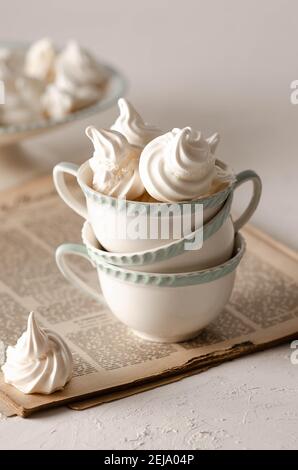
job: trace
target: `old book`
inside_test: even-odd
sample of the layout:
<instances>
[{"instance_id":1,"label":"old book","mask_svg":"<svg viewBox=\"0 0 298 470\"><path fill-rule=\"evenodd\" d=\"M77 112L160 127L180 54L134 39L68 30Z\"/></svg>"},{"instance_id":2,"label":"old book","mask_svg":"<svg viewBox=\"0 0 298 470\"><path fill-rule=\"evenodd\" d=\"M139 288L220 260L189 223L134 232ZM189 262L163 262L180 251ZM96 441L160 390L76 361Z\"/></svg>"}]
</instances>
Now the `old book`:
<instances>
[{"instance_id":1,"label":"old book","mask_svg":"<svg viewBox=\"0 0 298 470\"><path fill-rule=\"evenodd\" d=\"M49 177L29 183L20 189L4 192L0 198L0 257L1 261L0 278L0 361L4 362L4 352L7 345L14 344L24 330L29 311L34 310L41 324L62 334L72 350L75 364L73 379L64 389L49 396L37 395L25 395L4 382L0 374L0 408L25 417L38 410L67 403L74 409L82 409L158 386L204 370L220 363L292 339L298 339L298 255L254 228L249 226L243 232L248 244L248 250L238 269L236 284L230 301L220 316L194 340L178 344L160 344L147 342L138 338L112 316L103 299L98 303L72 287L62 276L55 265L54 257L55 247L64 242L79 242L83 220L64 205L55 192ZM89 263L75 258L73 264L82 277L92 284L97 282L96 273Z\"/></svg>"}]
</instances>

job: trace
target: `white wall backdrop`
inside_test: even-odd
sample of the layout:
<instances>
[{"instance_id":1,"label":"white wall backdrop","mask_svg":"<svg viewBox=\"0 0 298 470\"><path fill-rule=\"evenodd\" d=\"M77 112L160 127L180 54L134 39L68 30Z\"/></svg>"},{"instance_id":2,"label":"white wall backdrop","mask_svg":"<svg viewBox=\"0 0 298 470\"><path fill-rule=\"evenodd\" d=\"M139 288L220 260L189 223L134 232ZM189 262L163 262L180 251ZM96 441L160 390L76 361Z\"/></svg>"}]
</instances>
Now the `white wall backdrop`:
<instances>
[{"instance_id":1,"label":"white wall backdrop","mask_svg":"<svg viewBox=\"0 0 298 470\"><path fill-rule=\"evenodd\" d=\"M129 96L146 120L166 127L190 125L202 129L206 134L218 130L223 137L217 154L227 161L237 170L252 168L259 172L264 182L264 191L261 204L253 219L255 224L293 247L298 249L298 106L290 104L290 82L298 77L298 3L294 0L108 0L47 0L10 0L1 2L0 16L1 20L0 39L19 40L32 40L48 35L61 45L69 38L74 38L94 51L99 57L116 64L130 80ZM18 171L26 173L28 164L33 171L40 171L62 159L82 161L89 157L90 147L83 133L86 122L25 145L26 157ZM108 126L116 114L116 108L94 119L94 124ZM248 192L243 190L235 199L235 209L239 210ZM10 157L18 165L18 154Z\"/></svg>"}]
</instances>

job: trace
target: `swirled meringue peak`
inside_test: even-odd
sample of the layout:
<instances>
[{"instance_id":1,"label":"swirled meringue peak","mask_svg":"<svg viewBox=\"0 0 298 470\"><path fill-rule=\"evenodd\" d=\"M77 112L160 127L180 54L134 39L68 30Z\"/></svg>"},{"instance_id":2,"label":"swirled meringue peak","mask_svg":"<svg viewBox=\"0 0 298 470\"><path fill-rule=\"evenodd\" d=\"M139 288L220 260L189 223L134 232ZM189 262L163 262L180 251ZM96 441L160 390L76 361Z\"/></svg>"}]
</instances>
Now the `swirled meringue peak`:
<instances>
[{"instance_id":1,"label":"swirled meringue peak","mask_svg":"<svg viewBox=\"0 0 298 470\"><path fill-rule=\"evenodd\" d=\"M56 332L46 329L41 328L38 324L34 316L33 312L31 312L28 319L27 329L18 340L15 346L8 346L6 354L6 361L2 368L5 382L12 385L25 394L39 393L44 394L50 394L63 388L67 382L71 379L73 366L72 355L67 345L61 337Z\"/></svg>"},{"instance_id":2,"label":"swirled meringue peak","mask_svg":"<svg viewBox=\"0 0 298 470\"><path fill-rule=\"evenodd\" d=\"M115 130L107 129L98 130L92 126L86 128L86 134L90 139L94 146L93 158L89 159L89 164L93 172L93 188L103 194L115 197L133 200L140 196L144 191L144 187L140 178L139 171L139 158L141 151L138 147L131 145L127 140L125 136Z\"/></svg>"},{"instance_id":3,"label":"swirled meringue peak","mask_svg":"<svg viewBox=\"0 0 298 470\"><path fill-rule=\"evenodd\" d=\"M175 128L171 131L151 141L144 149L141 155L139 169L141 178L147 192L154 198L160 201L167 202L176 202L196 199L197 198L208 193L212 183L217 174L215 163L214 151L219 141L219 135L215 134L207 140L203 138L202 134L189 127L181 129Z\"/></svg>"},{"instance_id":4,"label":"swirled meringue peak","mask_svg":"<svg viewBox=\"0 0 298 470\"><path fill-rule=\"evenodd\" d=\"M120 114L113 125L111 127L112 130L115 130L123 134L127 139L130 144L138 146L143 148L151 141L162 134L164 132L162 130L155 126L144 122L142 118L134 108L129 101L123 98L118 99L118 103Z\"/></svg>"}]
</instances>

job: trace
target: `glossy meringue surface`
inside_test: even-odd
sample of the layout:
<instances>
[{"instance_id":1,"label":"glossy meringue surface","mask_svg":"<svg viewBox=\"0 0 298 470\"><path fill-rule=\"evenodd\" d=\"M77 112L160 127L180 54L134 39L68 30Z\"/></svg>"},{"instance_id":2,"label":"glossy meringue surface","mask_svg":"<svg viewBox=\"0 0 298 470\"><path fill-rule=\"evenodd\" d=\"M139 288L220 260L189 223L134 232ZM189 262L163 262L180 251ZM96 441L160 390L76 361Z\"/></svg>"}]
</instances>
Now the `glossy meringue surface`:
<instances>
[{"instance_id":1,"label":"glossy meringue surface","mask_svg":"<svg viewBox=\"0 0 298 470\"><path fill-rule=\"evenodd\" d=\"M22 392L26 394L38 393L43 394L50 394L63 388L72 377L73 363L72 355L66 343L56 332L46 329L40 327L32 311L28 319L27 329L18 340L15 346L8 346L6 354L6 361L2 368L5 382L12 385Z\"/></svg>"},{"instance_id":2,"label":"glossy meringue surface","mask_svg":"<svg viewBox=\"0 0 298 470\"><path fill-rule=\"evenodd\" d=\"M97 130L95 127L91 126L86 129L86 134L92 142L94 147L93 157L89 160L89 164L93 172L93 188L103 194L115 197L133 200L140 196L144 191L144 187L140 178L139 171L139 163L140 149L130 144L124 135L114 130L108 129Z\"/></svg>"},{"instance_id":3,"label":"glossy meringue surface","mask_svg":"<svg viewBox=\"0 0 298 470\"><path fill-rule=\"evenodd\" d=\"M123 134L127 139L130 144L138 146L144 148L149 142L157 137L164 132L156 126L144 122L142 118L129 101L121 97L118 101L119 110L120 112L119 116L111 127L112 130L115 130Z\"/></svg>"},{"instance_id":4,"label":"glossy meringue surface","mask_svg":"<svg viewBox=\"0 0 298 470\"><path fill-rule=\"evenodd\" d=\"M140 176L147 192L154 198L160 201L167 202L176 202L192 200L206 194L209 190L216 174L214 151L217 145L219 139L217 134L213 136L208 140L204 139L201 133L189 127L181 129L175 128L171 131L156 138L147 145L142 152L140 159Z\"/></svg>"}]
</instances>

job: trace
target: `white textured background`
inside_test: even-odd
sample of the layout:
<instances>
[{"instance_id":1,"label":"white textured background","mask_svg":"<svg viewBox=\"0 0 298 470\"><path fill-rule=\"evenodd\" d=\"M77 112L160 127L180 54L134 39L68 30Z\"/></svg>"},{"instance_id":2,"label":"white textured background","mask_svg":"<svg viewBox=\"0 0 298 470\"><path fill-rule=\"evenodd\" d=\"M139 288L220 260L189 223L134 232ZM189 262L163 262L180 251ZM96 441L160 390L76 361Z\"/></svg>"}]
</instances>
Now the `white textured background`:
<instances>
[{"instance_id":1,"label":"white textured background","mask_svg":"<svg viewBox=\"0 0 298 470\"><path fill-rule=\"evenodd\" d=\"M290 82L298 77L298 30L297 26L298 4L295 0L131 0L119 1L86 0L82 1L60 0L43 1L33 0L11 0L1 4L1 38L6 39L32 40L48 35L60 44L73 37L93 50L98 56L118 65L130 80L129 96L146 119L165 127L192 125L208 133L218 129L223 138L217 154L233 165L236 170L252 168L259 172L264 182L264 191L261 204L253 220L255 224L293 247L298 248L298 221L297 216L298 184L298 106L290 105ZM30 172L51 167L54 162L67 159L82 161L89 157L90 148L82 131L87 121L29 145L18 171L22 179ZM108 126L117 113L114 109L92 120L95 124ZM237 210L245 199L245 192L241 191L235 203ZM10 162L20 163L21 155L7 156Z\"/></svg>"},{"instance_id":2,"label":"white textured background","mask_svg":"<svg viewBox=\"0 0 298 470\"><path fill-rule=\"evenodd\" d=\"M298 420L297 387L297 374L298 366L291 365L289 346L282 346L269 351L242 358L222 365L203 373L173 384L84 411L72 411L62 408L37 414L28 419L0 417L0 449L121 449L125 450L158 449L218 450L227 449L241 450L250 449L294 450L298 448L297 424Z\"/></svg>"}]
</instances>

